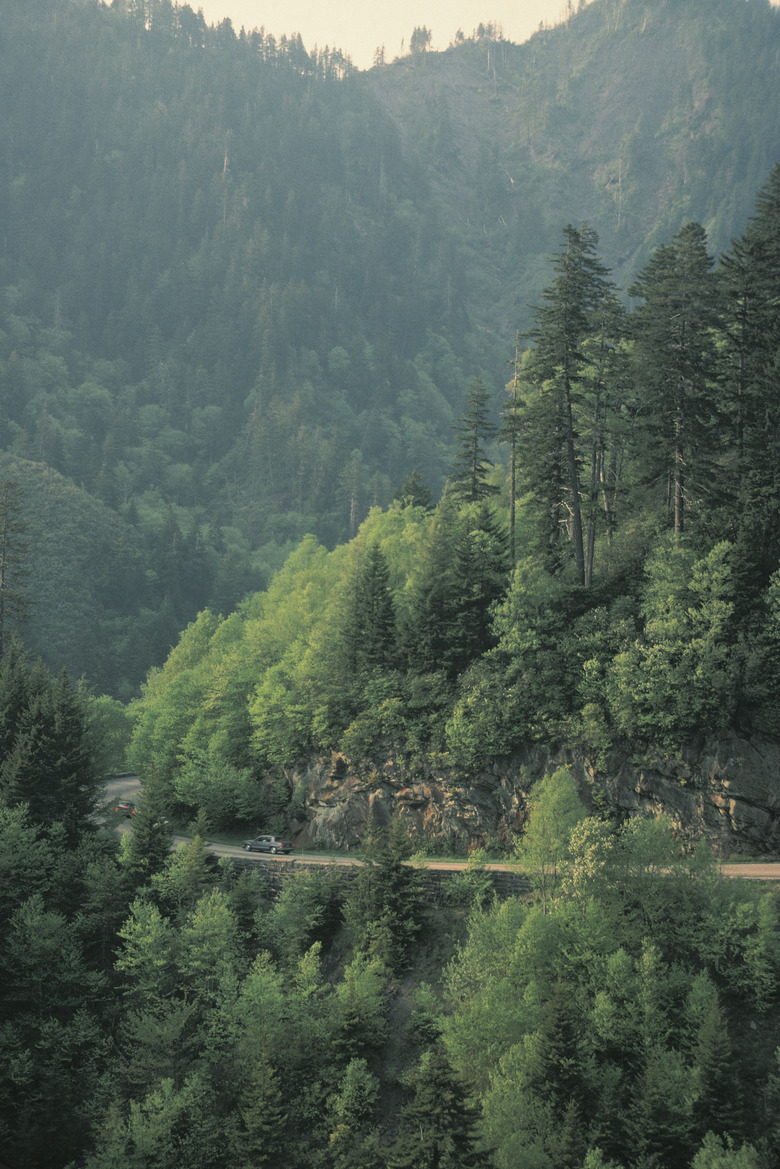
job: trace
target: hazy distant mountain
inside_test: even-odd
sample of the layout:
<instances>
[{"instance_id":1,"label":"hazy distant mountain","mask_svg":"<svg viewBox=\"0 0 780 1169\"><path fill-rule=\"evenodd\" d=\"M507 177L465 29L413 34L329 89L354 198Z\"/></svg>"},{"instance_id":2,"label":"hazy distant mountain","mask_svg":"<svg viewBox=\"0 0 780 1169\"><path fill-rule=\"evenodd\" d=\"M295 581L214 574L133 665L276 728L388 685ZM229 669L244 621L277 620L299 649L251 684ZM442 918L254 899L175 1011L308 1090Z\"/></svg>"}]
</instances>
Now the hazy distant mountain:
<instances>
[{"instance_id":1,"label":"hazy distant mountain","mask_svg":"<svg viewBox=\"0 0 780 1169\"><path fill-rule=\"evenodd\" d=\"M486 34L440 54L416 53L392 65L358 74L339 53L306 54L302 42L207 28L200 14L157 0L103 5L86 0L7 0L0 25L0 445L11 455L53 468L133 527L145 556L144 606L163 616L149 644L150 660L160 660L179 629L206 603L225 611L268 577L307 530L330 545L349 536L372 503L385 503L410 472L417 469L436 495L452 467L453 425L475 374L500 398L517 330L527 327L565 223L587 221L599 234L601 255L625 287L652 250L692 218L704 224L715 253L743 228L758 188L780 156L780 13L762 0L596 0L563 24L517 47ZM109 689L138 681L137 669L117 642L97 680Z\"/></svg>"}]
</instances>

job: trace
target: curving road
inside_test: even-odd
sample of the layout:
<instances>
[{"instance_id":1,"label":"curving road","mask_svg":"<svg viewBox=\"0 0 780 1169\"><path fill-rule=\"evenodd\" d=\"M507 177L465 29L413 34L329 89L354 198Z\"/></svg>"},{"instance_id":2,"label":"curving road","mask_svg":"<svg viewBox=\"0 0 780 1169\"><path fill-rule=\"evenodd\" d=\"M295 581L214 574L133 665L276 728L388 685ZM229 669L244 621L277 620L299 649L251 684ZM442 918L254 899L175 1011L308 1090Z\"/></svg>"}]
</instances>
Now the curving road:
<instances>
[{"instance_id":1,"label":"curving road","mask_svg":"<svg viewBox=\"0 0 780 1169\"><path fill-rule=\"evenodd\" d=\"M723 877L763 881L780 881L780 863L770 862L752 862L748 863L724 863L719 866ZM111 808L121 799L135 800L140 790L140 782L136 776L119 776L108 781L105 786L107 808ZM328 865L332 864L347 865L361 864L359 860L346 854L326 855L296 850L294 855L272 857L276 862L293 863L297 860L305 861L310 864ZM210 844L208 849L217 856L251 857L261 863L266 857L262 854L249 854L237 846ZM426 863L426 867L437 870L464 870L469 866L463 861L431 861ZM513 866L500 863L488 863L484 868L494 871L513 871ZM126 831L130 826L129 819L123 819L118 826L118 831ZM189 838L176 836L173 845L185 844Z\"/></svg>"}]
</instances>

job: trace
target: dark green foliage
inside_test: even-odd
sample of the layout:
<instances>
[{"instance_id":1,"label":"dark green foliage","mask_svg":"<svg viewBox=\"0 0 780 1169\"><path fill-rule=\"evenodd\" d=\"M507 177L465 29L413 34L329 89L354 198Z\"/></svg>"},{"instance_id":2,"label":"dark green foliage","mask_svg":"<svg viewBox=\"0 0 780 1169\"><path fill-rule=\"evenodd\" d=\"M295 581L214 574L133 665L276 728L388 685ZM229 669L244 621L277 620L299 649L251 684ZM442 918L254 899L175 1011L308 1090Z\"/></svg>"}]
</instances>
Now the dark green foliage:
<instances>
[{"instance_id":1,"label":"dark green foliage","mask_svg":"<svg viewBox=\"0 0 780 1169\"><path fill-rule=\"evenodd\" d=\"M449 480L452 492L456 499L462 503L477 503L497 493L498 488L487 480L489 466L486 461L484 445L496 432L496 428L490 420L490 394L479 378L475 378L468 387L466 413L458 420L454 429L458 439L458 451L455 462L455 469Z\"/></svg>"},{"instance_id":2,"label":"dark green foliage","mask_svg":"<svg viewBox=\"0 0 780 1169\"><path fill-rule=\"evenodd\" d=\"M400 821L395 821L387 828L372 822L369 834L363 843L365 864L357 871L354 886L344 906L345 920L355 948L377 958L391 971L399 971L405 964L408 947L421 927L421 905L419 897L419 878L415 869L403 863L410 853L409 837Z\"/></svg>"},{"instance_id":3,"label":"dark green foliage","mask_svg":"<svg viewBox=\"0 0 780 1169\"><path fill-rule=\"evenodd\" d=\"M283 1103L273 1067L261 1056L256 1061L250 1073L249 1081L243 1092L239 1107L240 1121L231 1136L231 1158L240 1169L262 1169L277 1165L285 1158L284 1127L287 1117L283 1110Z\"/></svg>"},{"instance_id":4,"label":"dark green foliage","mask_svg":"<svg viewBox=\"0 0 780 1169\"><path fill-rule=\"evenodd\" d=\"M494 609L507 589L509 564L506 536L487 504L483 502L478 508L464 516L465 522L455 541L453 572L456 595L456 610L448 656L453 670L460 674L472 663L489 650L495 642L493 627Z\"/></svg>"},{"instance_id":5,"label":"dark green foliage","mask_svg":"<svg viewBox=\"0 0 780 1169\"><path fill-rule=\"evenodd\" d=\"M717 359L716 336L718 293L704 229L697 223L688 223L675 234L670 244L659 247L629 290L631 296L644 301L632 315L637 386L641 394L645 417L642 431L649 446L644 459L648 482L658 482L666 493L670 521L676 534L682 533L689 510L695 513L701 497L711 488L722 420L717 390Z\"/></svg>"},{"instance_id":6,"label":"dark green foliage","mask_svg":"<svg viewBox=\"0 0 780 1169\"><path fill-rule=\"evenodd\" d=\"M433 498L431 492L419 472L413 470L394 494L393 499L398 501L404 506L418 506L427 510L433 505Z\"/></svg>"},{"instance_id":7,"label":"dark green foliage","mask_svg":"<svg viewBox=\"0 0 780 1169\"><path fill-rule=\"evenodd\" d=\"M24 584L29 574L29 546L25 539L27 527L22 518L22 504L19 484L4 478L0 484L0 659L5 652L12 630L23 624L29 616L29 605Z\"/></svg>"},{"instance_id":8,"label":"dark green foliage","mask_svg":"<svg viewBox=\"0 0 780 1169\"><path fill-rule=\"evenodd\" d=\"M560 570L571 554L579 583L588 583L593 570L586 571L586 539L583 525L581 473L583 426L579 415L589 413L587 406L588 388L586 376L590 363L585 344L598 335L599 325L615 295L606 278L608 271L595 254L599 238L593 228L566 226L563 245L552 261L556 279L542 294L544 303L536 312L536 325L531 335L536 345L525 371L536 392L522 448L522 475L526 489L533 494L541 515L543 552L554 569Z\"/></svg>"},{"instance_id":9,"label":"dark green foliage","mask_svg":"<svg viewBox=\"0 0 780 1169\"><path fill-rule=\"evenodd\" d=\"M417 674L433 673L440 670L451 675L454 671L450 656L457 611L461 598L455 572L454 560L460 527L458 512L449 493L445 493L435 511L430 535L411 581L408 611L402 635L405 651L412 671Z\"/></svg>"},{"instance_id":10,"label":"dark green foliage","mask_svg":"<svg viewBox=\"0 0 780 1169\"><path fill-rule=\"evenodd\" d=\"M362 555L358 564L353 596L345 632L348 667L354 675L357 685L374 671L387 670L393 666L397 653L397 634L395 612L387 563L379 547L374 543Z\"/></svg>"},{"instance_id":11,"label":"dark green foliage","mask_svg":"<svg viewBox=\"0 0 780 1169\"><path fill-rule=\"evenodd\" d=\"M132 832L124 838L122 858L122 863L132 885L138 887L148 882L152 875L162 870L169 856L173 834L168 820L169 798L162 780L154 770L150 769L145 776L144 787L137 803Z\"/></svg>"},{"instance_id":12,"label":"dark green foliage","mask_svg":"<svg viewBox=\"0 0 780 1169\"><path fill-rule=\"evenodd\" d=\"M9 806L26 804L33 822L44 825L62 824L71 840L92 829L90 817L95 808L99 784L87 711L86 693L72 684L64 672L56 681L48 675L42 663L30 660L22 651L18 643L13 643L0 662L0 793Z\"/></svg>"},{"instance_id":13,"label":"dark green foliage","mask_svg":"<svg viewBox=\"0 0 780 1169\"><path fill-rule=\"evenodd\" d=\"M734 1076L734 1057L729 1037L727 1016L720 1004L717 993L713 992L701 1021L693 1050L696 1091L692 1119L692 1132L697 1139L702 1139L708 1131L724 1133L734 1139L752 1134L744 1130L744 1110L741 1106L741 1090L738 1077Z\"/></svg>"},{"instance_id":14,"label":"dark green foliage","mask_svg":"<svg viewBox=\"0 0 780 1169\"><path fill-rule=\"evenodd\" d=\"M388 1157L389 1169L475 1169L484 1164L485 1153L480 1148L477 1133L477 1114L468 1101L465 1089L454 1073L443 1045L437 1045L432 1051L424 1054L410 1079L410 1086L414 1091L414 1099L402 1109L400 1134Z\"/></svg>"},{"instance_id":15,"label":"dark green foliage","mask_svg":"<svg viewBox=\"0 0 780 1169\"><path fill-rule=\"evenodd\" d=\"M780 169L776 165L757 197L755 210L745 230L721 259L721 274L724 291L723 316L727 340L724 379L730 427L727 468L728 478L723 487L734 513L734 539L744 561L743 587L750 596L776 567L780 553L780 503L773 469L778 463L778 433L773 402L780 342L776 308L776 285L778 266L778 217L780 213Z\"/></svg>"},{"instance_id":16,"label":"dark green foliage","mask_svg":"<svg viewBox=\"0 0 780 1169\"><path fill-rule=\"evenodd\" d=\"M162 599L157 591L154 560L143 561L144 541L135 528L84 490L42 464L0 455L1 470L18 481L21 495L21 516L29 545L25 591L30 603L30 615L23 628L25 644L52 668L66 667L73 678L85 675L99 690L119 692L126 698L139 683L151 663L158 614L152 611ZM169 645L186 614L182 611L175 615L176 628L169 631ZM151 565L151 576L143 571Z\"/></svg>"}]
</instances>

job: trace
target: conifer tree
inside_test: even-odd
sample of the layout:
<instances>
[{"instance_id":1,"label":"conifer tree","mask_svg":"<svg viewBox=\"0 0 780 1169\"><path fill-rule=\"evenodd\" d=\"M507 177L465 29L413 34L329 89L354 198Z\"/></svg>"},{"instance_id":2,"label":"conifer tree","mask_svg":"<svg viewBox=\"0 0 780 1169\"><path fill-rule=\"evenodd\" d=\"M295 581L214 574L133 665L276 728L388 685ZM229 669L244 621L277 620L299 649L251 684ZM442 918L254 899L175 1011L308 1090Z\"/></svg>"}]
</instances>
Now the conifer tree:
<instances>
[{"instance_id":1,"label":"conifer tree","mask_svg":"<svg viewBox=\"0 0 780 1169\"><path fill-rule=\"evenodd\" d=\"M459 585L455 570L455 547L462 524L454 499L450 492L445 492L432 517L430 535L423 552L419 566L410 583L409 591L408 614L402 630L402 640L405 654L412 670L417 673L450 672L453 627L459 601Z\"/></svg>"},{"instance_id":2,"label":"conifer tree","mask_svg":"<svg viewBox=\"0 0 780 1169\"><path fill-rule=\"evenodd\" d=\"M740 1134L739 1084L733 1072L732 1049L725 1015L714 987L710 1002L701 1023L694 1052L696 1092L693 1108L693 1127L695 1137L700 1140L710 1130L736 1137Z\"/></svg>"},{"instance_id":3,"label":"conifer tree","mask_svg":"<svg viewBox=\"0 0 780 1169\"><path fill-rule=\"evenodd\" d=\"M348 619L346 635L349 666L356 675L393 666L397 652L397 627L388 566L379 545L374 543L364 552L358 567L351 610Z\"/></svg>"},{"instance_id":4,"label":"conifer tree","mask_svg":"<svg viewBox=\"0 0 780 1169\"><path fill-rule=\"evenodd\" d=\"M484 1155L479 1149L475 1111L469 1104L464 1088L453 1072L443 1047L439 1046L424 1054L412 1078L414 1098L402 1111L402 1131L388 1158L389 1169L477 1169L485 1163Z\"/></svg>"},{"instance_id":5,"label":"conifer tree","mask_svg":"<svg viewBox=\"0 0 780 1169\"><path fill-rule=\"evenodd\" d=\"M506 535L496 522L488 504L483 501L473 513L464 516L464 525L456 538L453 569L456 588L456 601L449 657L456 672L461 673L473 661L495 643L492 634L492 606L500 600L507 586L508 564Z\"/></svg>"},{"instance_id":6,"label":"conifer tree","mask_svg":"<svg viewBox=\"0 0 780 1169\"><path fill-rule=\"evenodd\" d=\"M169 856L172 842L172 833L168 820L168 799L162 779L154 769L150 768L144 778L143 788L133 818L132 831L124 836L121 861L136 888L146 883L153 874L163 869Z\"/></svg>"},{"instance_id":7,"label":"conifer tree","mask_svg":"<svg viewBox=\"0 0 780 1169\"><path fill-rule=\"evenodd\" d=\"M667 497L674 533L679 537L684 530L686 514L712 480L719 442L718 427L721 417L715 392L718 370L716 339L718 299L717 281L712 272L713 261L707 252L705 231L698 223L687 223L668 244L657 249L628 292L643 302L632 315L636 382L645 399L644 434L647 440L644 475L648 481L667 483Z\"/></svg>"},{"instance_id":8,"label":"conifer tree","mask_svg":"<svg viewBox=\"0 0 780 1169\"><path fill-rule=\"evenodd\" d=\"M780 495L776 471L780 458L780 428L774 403L780 359L780 316L777 310L777 274L780 269L780 164L775 167L757 199L755 212L745 231L721 260L723 287L723 325L726 338L724 381L730 433L729 455L722 478L727 487L735 540L745 559L744 581L750 591L764 584L780 559Z\"/></svg>"},{"instance_id":9,"label":"conifer tree","mask_svg":"<svg viewBox=\"0 0 780 1169\"><path fill-rule=\"evenodd\" d=\"M509 447L509 551L510 565L514 565L516 557L515 540L516 513L517 469L518 448L522 430L522 419L521 412L522 400L520 396L520 339L518 334L516 341L514 358L511 363L514 371L512 379L506 388L510 396L502 412L502 423L498 432L499 440Z\"/></svg>"},{"instance_id":10,"label":"conifer tree","mask_svg":"<svg viewBox=\"0 0 780 1169\"><path fill-rule=\"evenodd\" d=\"M569 224L563 231L564 245L552 262L557 276L542 295L544 304L535 311L535 328L530 335L536 344L527 369L535 393L524 413L523 478L540 511L544 540L552 566L559 569L566 563L565 548L571 548L578 581L586 584L586 565L582 507L583 486L581 480L583 457L580 415L587 386L587 374L590 362L584 344L595 334L604 304L615 297L607 278L608 271L595 254L599 236L587 224L578 229Z\"/></svg>"},{"instance_id":11,"label":"conifer tree","mask_svg":"<svg viewBox=\"0 0 780 1169\"><path fill-rule=\"evenodd\" d=\"M480 378L474 378L468 387L466 413L458 420L454 430L458 437L459 447L455 460L455 468L449 480L454 497L461 502L477 502L496 494L499 488L487 481L488 464L485 457L484 443L495 434L496 429L489 419L490 395Z\"/></svg>"},{"instance_id":12,"label":"conifer tree","mask_svg":"<svg viewBox=\"0 0 780 1169\"><path fill-rule=\"evenodd\" d=\"M63 823L72 840L89 827L89 818L96 805L100 785L83 689L73 686L65 672L53 681L41 662L30 661L17 648L4 658L0 672L0 711L3 715L0 736L0 791L10 804L27 803L32 821L43 824Z\"/></svg>"},{"instance_id":13,"label":"conifer tree","mask_svg":"<svg viewBox=\"0 0 780 1169\"><path fill-rule=\"evenodd\" d=\"M27 560L28 546L25 536L27 526L22 517L22 495L18 483L5 479L0 484L0 659L4 656L12 626L18 627L29 618L30 606L24 587L28 574Z\"/></svg>"},{"instance_id":14,"label":"conifer tree","mask_svg":"<svg viewBox=\"0 0 780 1169\"><path fill-rule=\"evenodd\" d=\"M413 470L394 494L393 499L398 501L404 506L414 506L429 510L432 505L432 495L424 479L417 470Z\"/></svg>"}]
</instances>

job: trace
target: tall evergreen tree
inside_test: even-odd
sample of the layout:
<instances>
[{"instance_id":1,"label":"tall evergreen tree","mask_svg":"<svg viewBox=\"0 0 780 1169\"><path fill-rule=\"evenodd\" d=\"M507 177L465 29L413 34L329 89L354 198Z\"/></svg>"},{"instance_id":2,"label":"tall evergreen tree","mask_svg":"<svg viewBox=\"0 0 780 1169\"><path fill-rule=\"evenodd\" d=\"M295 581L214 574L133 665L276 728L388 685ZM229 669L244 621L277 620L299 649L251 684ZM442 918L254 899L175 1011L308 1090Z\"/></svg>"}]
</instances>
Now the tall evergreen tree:
<instances>
[{"instance_id":1,"label":"tall evergreen tree","mask_svg":"<svg viewBox=\"0 0 780 1169\"><path fill-rule=\"evenodd\" d=\"M459 584L455 571L455 547L462 524L453 496L446 491L432 517L430 534L424 548L418 569L410 581L408 611L402 632L403 647L410 667L415 673L451 672L452 635L459 598Z\"/></svg>"},{"instance_id":2,"label":"tall evergreen tree","mask_svg":"<svg viewBox=\"0 0 780 1169\"><path fill-rule=\"evenodd\" d=\"M713 989L711 999L700 1026L694 1051L695 1083L696 1088L693 1109L693 1129L695 1138L700 1141L709 1130L735 1137L741 1135L741 1122L742 1110L739 1105L739 1084L734 1072L733 1057L726 1017L718 998L717 992Z\"/></svg>"},{"instance_id":3,"label":"tall evergreen tree","mask_svg":"<svg viewBox=\"0 0 780 1169\"><path fill-rule=\"evenodd\" d=\"M252 1063L247 1084L243 1092L238 1111L240 1119L234 1126L230 1142L232 1155L239 1169L260 1169L277 1165L284 1160L285 1148L283 1133L287 1117L283 1110L282 1096L274 1069L264 1056L260 1055Z\"/></svg>"},{"instance_id":4,"label":"tall evergreen tree","mask_svg":"<svg viewBox=\"0 0 780 1169\"><path fill-rule=\"evenodd\" d=\"M729 457L723 478L728 487L734 540L750 567L746 574L755 586L764 584L780 560L780 489L776 470L780 461L780 427L776 407L776 390L780 365L780 314L777 299L777 281L780 268L780 163L758 195L755 212L742 236L733 242L720 264L723 284L723 323L726 340L724 377L730 436Z\"/></svg>"},{"instance_id":5,"label":"tall evergreen tree","mask_svg":"<svg viewBox=\"0 0 780 1169\"><path fill-rule=\"evenodd\" d=\"M413 470L394 494L393 499L398 501L404 506L416 506L428 510L432 507L432 497L431 492L422 476L417 470Z\"/></svg>"},{"instance_id":6,"label":"tall evergreen tree","mask_svg":"<svg viewBox=\"0 0 780 1169\"><path fill-rule=\"evenodd\" d=\"M636 381L645 401L644 432L647 438L646 475L649 482L664 481L675 535L683 533L687 511L712 484L718 446L718 426L721 416L716 395L717 373L718 282L712 271L713 261L707 252L705 231L698 223L688 223L673 237L672 242L657 249L628 292L643 302L632 315Z\"/></svg>"},{"instance_id":7,"label":"tall evergreen tree","mask_svg":"<svg viewBox=\"0 0 780 1169\"><path fill-rule=\"evenodd\" d=\"M449 480L454 496L461 502L476 502L496 494L499 488L487 481L489 466L485 458L484 443L495 434L496 430L489 417L490 393L479 378L474 378L468 387L466 412L458 420L454 428L459 445L455 460L455 468Z\"/></svg>"},{"instance_id":8,"label":"tall evergreen tree","mask_svg":"<svg viewBox=\"0 0 780 1169\"><path fill-rule=\"evenodd\" d=\"M357 571L351 608L348 615L346 633L348 663L355 676L369 671L391 667L397 655L397 633L395 611L387 562L378 544L372 543L362 555Z\"/></svg>"},{"instance_id":9,"label":"tall evergreen tree","mask_svg":"<svg viewBox=\"0 0 780 1169\"><path fill-rule=\"evenodd\" d=\"M168 820L168 800L165 785L158 772L152 767L145 774L143 788L137 804L131 832L124 836L121 860L133 883L137 888L146 883L154 873L160 872L164 868L170 853L173 835Z\"/></svg>"},{"instance_id":10,"label":"tall evergreen tree","mask_svg":"<svg viewBox=\"0 0 780 1169\"><path fill-rule=\"evenodd\" d=\"M0 792L9 804L27 803L32 821L43 824L63 823L72 839L89 827L89 819L95 807L100 786L84 692L72 684L64 672L54 681L40 662L33 662L16 652L5 657L0 674L0 709L6 717L2 721L2 755L0 759Z\"/></svg>"},{"instance_id":11,"label":"tall evergreen tree","mask_svg":"<svg viewBox=\"0 0 780 1169\"><path fill-rule=\"evenodd\" d=\"M514 358L511 363L513 367L513 376L506 388L510 396L502 412L502 423L498 433L499 440L509 447L509 551L510 565L514 565L516 557L515 540L516 513L517 469L518 446L522 432L520 386L520 339L518 334L516 341Z\"/></svg>"},{"instance_id":12,"label":"tall evergreen tree","mask_svg":"<svg viewBox=\"0 0 780 1169\"><path fill-rule=\"evenodd\" d=\"M28 546L25 536L27 526L22 517L22 495L18 483L5 478L0 485L0 659L4 655L12 626L20 626L29 616L29 601L25 591L25 584L28 574L27 558Z\"/></svg>"},{"instance_id":13,"label":"tall evergreen tree","mask_svg":"<svg viewBox=\"0 0 780 1169\"><path fill-rule=\"evenodd\" d=\"M492 633L492 607L504 594L508 579L508 560L506 535L496 522L488 504L484 502L476 509L465 509L464 524L456 539L453 568L456 585L456 603L453 614L452 639L449 655L453 668L459 673L495 643Z\"/></svg>"},{"instance_id":14,"label":"tall evergreen tree","mask_svg":"<svg viewBox=\"0 0 780 1169\"><path fill-rule=\"evenodd\" d=\"M443 1047L440 1045L423 1056L413 1076L414 1098L402 1111L402 1131L388 1158L389 1169L476 1169L485 1163L484 1153L480 1152L476 1126L476 1113L467 1100L465 1089L452 1070Z\"/></svg>"},{"instance_id":15,"label":"tall evergreen tree","mask_svg":"<svg viewBox=\"0 0 780 1169\"><path fill-rule=\"evenodd\" d=\"M586 391L590 360L584 344L596 333L598 318L606 302L615 298L605 268L597 256L598 235L585 224L580 229L569 225L563 230L564 244L552 261L556 276L542 295L543 305L536 310L535 327L531 335L536 344L527 369L535 394L525 413L523 453L523 479L541 511L545 540L552 566L560 569L565 562L564 547L572 550L577 578L586 584L586 562L582 507L582 423L578 418Z\"/></svg>"}]
</instances>

